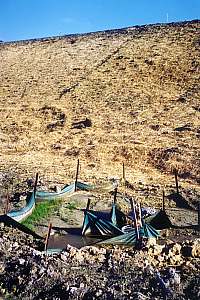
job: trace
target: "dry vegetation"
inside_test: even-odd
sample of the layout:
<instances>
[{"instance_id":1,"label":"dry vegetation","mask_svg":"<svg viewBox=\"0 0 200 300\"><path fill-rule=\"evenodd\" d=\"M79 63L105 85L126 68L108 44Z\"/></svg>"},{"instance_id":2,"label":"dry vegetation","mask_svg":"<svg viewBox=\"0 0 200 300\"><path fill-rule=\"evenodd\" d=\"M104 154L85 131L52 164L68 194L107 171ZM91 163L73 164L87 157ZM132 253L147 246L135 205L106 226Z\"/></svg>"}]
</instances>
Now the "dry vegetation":
<instances>
[{"instance_id":1,"label":"dry vegetation","mask_svg":"<svg viewBox=\"0 0 200 300\"><path fill-rule=\"evenodd\" d=\"M74 178L77 157L81 162L81 178L90 181L102 178L122 175L122 162L125 162L127 178L130 182L141 181L145 183L168 184L172 179L170 175L176 166L186 185L193 185L197 187L200 180L199 174L200 160L199 148L200 128L199 116L200 112L198 83L199 77L199 39L198 32L200 25L199 21L129 28L122 30L42 40L0 44L0 87L1 131L0 135L1 171L13 170L25 177L29 176L33 177L36 171L50 180L67 182ZM90 126L73 128L72 123L87 119L91 120Z\"/></svg>"}]
</instances>

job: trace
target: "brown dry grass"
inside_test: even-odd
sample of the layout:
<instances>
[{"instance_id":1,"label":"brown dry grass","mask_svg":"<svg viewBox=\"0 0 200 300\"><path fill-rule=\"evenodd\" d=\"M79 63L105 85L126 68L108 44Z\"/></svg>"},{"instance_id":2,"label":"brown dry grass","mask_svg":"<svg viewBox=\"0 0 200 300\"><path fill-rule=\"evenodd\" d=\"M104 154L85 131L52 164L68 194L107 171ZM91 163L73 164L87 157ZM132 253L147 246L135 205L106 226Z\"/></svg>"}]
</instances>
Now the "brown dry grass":
<instances>
[{"instance_id":1,"label":"brown dry grass","mask_svg":"<svg viewBox=\"0 0 200 300\"><path fill-rule=\"evenodd\" d=\"M199 60L198 37L199 21L161 26L147 26L143 28L130 28L124 31L100 33L77 37L31 42L4 44L0 45L1 75L0 101L1 117L1 171L13 169L24 177L31 176L37 171L48 180L67 182L74 178L77 157L81 162L81 178L89 181L114 176L122 177L122 162L125 162L127 179L130 181L165 184L173 180L170 173L175 166L179 169L186 185L192 184L196 187L199 182L199 139L200 135L199 108ZM92 127L81 129L72 129L72 122L88 117L92 122ZM176 129L186 125L186 129Z\"/></svg>"}]
</instances>

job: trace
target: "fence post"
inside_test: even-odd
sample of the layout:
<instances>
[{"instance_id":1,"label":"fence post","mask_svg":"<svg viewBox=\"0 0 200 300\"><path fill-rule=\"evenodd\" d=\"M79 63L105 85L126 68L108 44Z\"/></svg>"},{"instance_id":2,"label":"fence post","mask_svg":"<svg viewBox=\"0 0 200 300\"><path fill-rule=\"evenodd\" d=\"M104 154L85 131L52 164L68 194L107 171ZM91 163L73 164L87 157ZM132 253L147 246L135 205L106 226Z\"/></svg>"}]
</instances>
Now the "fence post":
<instances>
[{"instance_id":1,"label":"fence post","mask_svg":"<svg viewBox=\"0 0 200 300\"><path fill-rule=\"evenodd\" d=\"M7 188L6 202L5 210L5 214L7 214L9 210L9 206L10 202L8 190Z\"/></svg>"},{"instance_id":2,"label":"fence post","mask_svg":"<svg viewBox=\"0 0 200 300\"><path fill-rule=\"evenodd\" d=\"M132 212L133 210L134 218L134 225L136 233L136 237L138 241L139 239L139 233L137 220L137 216L135 206L136 206L134 201L134 204L132 199L131 197L130 201L131 207Z\"/></svg>"},{"instance_id":3,"label":"fence post","mask_svg":"<svg viewBox=\"0 0 200 300\"><path fill-rule=\"evenodd\" d=\"M162 200L162 211L165 211L165 192L163 189Z\"/></svg>"},{"instance_id":4,"label":"fence post","mask_svg":"<svg viewBox=\"0 0 200 300\"><path fill-rule=\"evenodd\" d=\"M139 217L140 226L142 226L142 218L141 205L142 204L138 203L138 207Z\"/></svg>"},{"instance_id":5,"label":"fence post","mask_svg":"<svg viewBox=\"0 0 200 300\"><path fill-rule=\"evenodd\" d=\"M77 165L76 175L75 182L75 191L77 191L77 186L79 171L79 160L78 158Z\"/></svg>"},{"instance_id":6,"label":"fence post","mask_svg":"<svg viewBox=\"0 0 200 300\"><path fill-rule=\"evenodd\" d=\"M200 232L200 202L199 200L198 207L198 229Z\"/></svg>"},{"instance_id":7,"label":"fence post","mask_svg":"<svg viewBox=\"0 0 200 300\"><path fill-rule=\"evenodd\" d=\"M88 198L86 209L87 212L89 209L90 204L91 200L92 199Z\"/></svg>"},{"instance_id":8,"label":"fence post","mask_svg":"<svg viewBox=\"0 0 200 300\"><path fill-rule=\"evenodd\" d=\"M37 185L38 181L38 177L39 177L38 173L36 173L36 177L34 187L34 198L36 194Z\"/></svg>"},{"instance_id":9,"label":"fence post","mask_svg":"<svg viewBox=\"0 0 200 300\"><path fill-rule=\"evenodd\" d=\"M125 165L123 161L123 171L122 178L122 182L124 186L124 195L126 195L126 184L125 171Z\"/></svg>"},{"instance_id":10,"label":"fence post","mask_svg":"<svg viewBox=\"0 0 200 300\"><path fill-rule=\"evenodd\" d=\"M52 227L52 223L49 223L48 230L45 242L45 250L46 252L48 248L48 244L51 231Z\"/></svg>"},{"instance_id":11,"label":"fence post","mask_svg":"<svg viewBox=\"0 0 200 300\"><path fill-rule=\"evenodd\" d=\"M114 191L114 201L113 199L114 204L116 204L117 194L117 188L115 188Z\"/></svg>"},{"instance_id":12,"label":"fence post","mask_svg":"<svg viewBox=\"0 0 200 300\"><path fill-rule=\"evenodd\" d=\"M179 190L178 181L178 172L176 168L174 171L175 179L176 189L176 193L179 194Z\"/></svg>"},{"instance_id":13,"label":"fence post","mask_svg":"<svg viewBox=\"0 0 200 300\"><path fill-rule=\"evenodd\" d=\"M123 161L123 178L122 176L123 180L124 184L126 180L125 177L125 166Z\"/></svg>"}]
</instances>

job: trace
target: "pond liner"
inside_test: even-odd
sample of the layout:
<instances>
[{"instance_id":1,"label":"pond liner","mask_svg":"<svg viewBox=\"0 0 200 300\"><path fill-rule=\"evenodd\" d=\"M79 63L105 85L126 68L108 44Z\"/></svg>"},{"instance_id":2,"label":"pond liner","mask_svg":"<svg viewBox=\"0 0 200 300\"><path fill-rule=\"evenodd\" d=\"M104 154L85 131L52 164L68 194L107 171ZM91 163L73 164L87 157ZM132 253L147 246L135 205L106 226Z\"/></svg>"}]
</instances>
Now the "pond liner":
<instances>
[{"instance_id":1,"label":"pond liner","mask_svg":"<svg viewBox=\"0 0 200 300\"><path fill-rule=\"evenodd\" d=\"M41 236L37 234L33 231L22 224L18 222L12 218L7 215L0 215L0 223L4 223L5 226L12 227L17 229L22 232L24 232L24 233L32 236L37 239L43 239L43 237L41 237Z\"/></svg>"},{"instance_id":2,"label":"pond liner","mask_svg":"<svg viewBox=\"0 0 200 300\"><path fill-rule=\"evenodd\" d=\"M124 213L120 210L117 208L115 203L113 203L112 206L111 211L109 215L109 219L113 225L114 225L121 229L126 223L126 217Z\"/></svg>"},{"instance_id":3,"label":"pond liner","mask_svg":"<svg viewBox=\"0 0 200 300\"><path fill-rule=\"evenodd\" d=\"M10 217L16 221L21 221L25 219L31 214L35 207L35 192L33 192L27 196L26 201L26 206L22 208L17 210L13 210L7 213L7 216Z\"/></svg>"},{"instance_id":4,"label":"pond liner","mask_svg":"<svg viewBox=\"0 0 200 300\"><path fill-rule=\"evenodd\" d=\"M126 223L126 218L125 214L118 209L116 205L117 188L115 188L114 199L112 206L110 211L95 211L89 210L90 203L90 199L88 199L88 202L85 210L84 211L84 219L82 229L82 236L90 236L101 237L103 238L107 236L114 236L119 235L123 233L121 229Z\"/></svg>"},{"instance_id":5,"label":"pond liner","mask_svg":"<svg viewBox=\"0 0 200 300\"><path fill-rule=\"evenodd\" d=\"M35 207L36 200L44 200L42 201L49 200L53 200L57 198L67 196L65 195L70 195L75 192L75 185L74 183L70 185L65 187L64 188L61 192L57 193L52 193L41 191L36 191L36 184L34 190L34 191L27 196L26 201L26 205L23 207L17 210L13 210L7 213L7 217L8 216L19 222L25 219L30 215L31 215ZM80 190L88 191L94 188L94 186L86 184L81 182L77 182L77 188Z\"/></svg>"},{"instance_id":6,"label":"pond liner","mask_svg":"<svg viewBox=\"0 0 200 300\"><path fill-rule=\"evenodd\" d=\"M165 211L161 210L160 211L153 215L149 217L145 218L145 222L149 224L155 228L156 229L160 230L168 228L172 228L173 226L170 220Z\"/></svg>"},{"instance_id":7,"label":"pond liner","mask_svg":"<svg viewBox=\"0 0 200 300\"><path fill-rule=\"evenodd\" d=\"M137 234L135 228L133 228L133 230L127 233L113 237L109 239L107 239L98 243L104 245L104 244L115 245L134 246L135 246L138 240L137 238ZM156 238L159 236L159 232L149 224L143 222L143 226L139 228L139 236L143 238Z\"/></svg>"},{"instance_id":8,"label":"pond liner","mask_svg":"<svg viewBox=\"0 0 200 300\"><path fill-rule=\"evenodd\" d=\"M101 236L113 236L122 234L122 233L121 229L120 229L110 221L105 218L100 218L99 216L101 212L94 212L87 210L86 209L85 213L83 225L82 230L82 235Z\"/></svg>"},{"instance_id":9,"label":"pond liner","mask_svg":"<svg viewBox=\"0 0 200 300\"><path fill-rule=\"evenodd\" d=\"M75 192L76 188L77 190L88 191L92 190L96 187L95 186L88 184L80 182L77 182L75 188L75 183L69 184L71 185L65 186L60 192L56 192L38 191L36 193L36 200L41 200L39 199L46 200L52 200L57 198L61 198L67 196L68 196Z\"/></svg>"}]
</instances>

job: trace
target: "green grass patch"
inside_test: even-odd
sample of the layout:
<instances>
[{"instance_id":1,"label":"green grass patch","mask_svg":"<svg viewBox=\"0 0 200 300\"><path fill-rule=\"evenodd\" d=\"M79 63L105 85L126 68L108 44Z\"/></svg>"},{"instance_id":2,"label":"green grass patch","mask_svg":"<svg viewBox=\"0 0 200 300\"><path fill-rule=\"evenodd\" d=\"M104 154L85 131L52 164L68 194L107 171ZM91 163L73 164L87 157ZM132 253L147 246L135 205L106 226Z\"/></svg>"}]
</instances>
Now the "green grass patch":
<instances>
[{"instance_id":1,"label":"green grass patch","mask_svg":"<svg viewBox=\"0 0 200 300\"><path fill-rule=\"evenodd\" d=\"M72 210L76 209L76 203L75 202L71 202L69 203L64 207L70 210L70 211L74 211Z\"/></svg>"},{"instance_id":2,"label":"green grass patch","mask_svg":"<svg viewBox=\"0 0 200 300\"><path fill-rule=\"evenodd\" d=\"M24 225L29 228L33 230L34 229L34 225L50 216L53 212L57 211L62 201L61 199L57 200L53 200L36 203L35 209L34 210L32 214L25 220L21 222Z\"/></svg>"}]
</instances>

